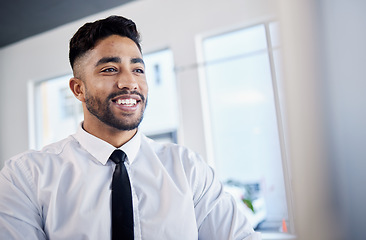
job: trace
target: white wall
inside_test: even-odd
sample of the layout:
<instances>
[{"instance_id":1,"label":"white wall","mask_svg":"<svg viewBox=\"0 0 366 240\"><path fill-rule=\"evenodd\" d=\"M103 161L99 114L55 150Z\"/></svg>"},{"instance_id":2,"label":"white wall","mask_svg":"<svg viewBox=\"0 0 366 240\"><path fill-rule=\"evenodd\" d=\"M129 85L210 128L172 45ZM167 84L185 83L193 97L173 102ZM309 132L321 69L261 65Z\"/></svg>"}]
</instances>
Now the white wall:
<instances>
[{"instance_id":1,"label":"white wall","mask_svg":"<svg viewBox=\"0 0 366 240\"><path fill-rule=\"evenodd\" d=\"M288 1L284 0L281 4L281 16L284 35L284 46L285 86L287 109L288 146L291 169L291 179L294 203L295 226L298 239L320 239L324 240L343 239L366 239L366 210L365 206L366 198L365 184L366 180L366 32L366 2L358 0L306 0Z\"/></svg>"},{"instance_id":2,"label":"white wall","mask_svg":"<svg viewBox=\"0 0 366 240\"><path fill-rule=\"evenodd\" d=\"M216 33L250 25L275 17L276 1L270 0L236 0L218 1L202 0L196 1L192 0L184 1L150 0L148 1L138 1L97 14L63 26L0 49L0 79L1 83L0 94L0 109L1 113L0 126L0 167L6 159L15 154L24 151L29 148L28 135L27 82L34 80L40 80L71 73L68 61L68 41L79 27L87 21L93 21L113 14L122 15L135 21L142 35L142 43L143 51L147 53L169 47L173 50L176 67L186 69L177 72L177 78L182 116L179 142L191 148L206 157L210 154L207 150L207 145L205 139L203 112L201 101L199 76L197 69L188 67L197 63L196 48L196 39L202 34Z\"/></svg>"},{"instance_id":3,"label":"white wall","mask_svg":"<svg viewBox=\"0 0 366 240\"><path fill-rule=\"evenodd\" d=\"M366 14L366 2L358 0L337 1L325 0L319 5L322 15L321 27L322 37L322 62L324 81L324 99L326 108L327 138L329 149L328 167L331 173L333 203L340 216L338 220L347 236L345 239L366 239L366 230L365 226L366 218L366 193L365 189L366 177L365 171L366 167Z\"/></svg>"},{"instance_id":4,"label":"white wall","mask_svg":"<svg viewBox=\"0 0 366 240\"><path fill-rule=\"evenodd\" d=\"M330 213L332 209L329 203L329 187L327 163L327 155L324 133L324 120L321 81L318 69L318 41L317 30L318 18L316 5L313 0L305 0L289 1L283 0L281 4L281 21L283 32L283 42L284 88L286 107L286 141L291 175L292 193L293 204L296 236L301 240L316 239L331 239L332 233L330 225L331 217Z\"/></svg>"}]
</instances>

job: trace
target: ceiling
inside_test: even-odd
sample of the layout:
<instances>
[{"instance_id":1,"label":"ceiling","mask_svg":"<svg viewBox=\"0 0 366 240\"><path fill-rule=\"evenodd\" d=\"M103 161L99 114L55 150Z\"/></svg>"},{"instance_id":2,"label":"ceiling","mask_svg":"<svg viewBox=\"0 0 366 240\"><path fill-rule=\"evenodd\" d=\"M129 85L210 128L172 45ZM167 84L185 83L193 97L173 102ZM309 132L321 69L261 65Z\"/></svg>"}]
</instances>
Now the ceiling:
<instances>
[{"instance_id":1,"label":"ceiling","mask_svg":"<svg viewBox=\"0 0 366 240\"><path fill-rule=\"evenodd\" d=\"M32 36L65 24L99 12L119 6L134 0L30 0L16 0L8 1L2 0L0 10L0 48Z\"/></svg>"}]
</instances>

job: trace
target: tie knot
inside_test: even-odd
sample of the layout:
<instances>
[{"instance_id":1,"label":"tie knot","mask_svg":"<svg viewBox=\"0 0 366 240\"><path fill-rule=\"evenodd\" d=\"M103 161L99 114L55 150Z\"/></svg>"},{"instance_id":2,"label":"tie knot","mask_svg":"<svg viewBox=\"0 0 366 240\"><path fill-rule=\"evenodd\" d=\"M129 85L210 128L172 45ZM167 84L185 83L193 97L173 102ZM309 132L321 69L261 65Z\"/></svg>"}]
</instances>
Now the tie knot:
<instances>
[{"instance_id":1,"label":"tie knot","mask_svg":"<svg viewBox=\"0 0 366 240\"><path fill-rule=\"evenodd\" d=\"M124 162L125 160L126 154L121 150L117 149L111 154L110 159L117 164L121 163L119 162Z\"/></svg>"}]
</instances>

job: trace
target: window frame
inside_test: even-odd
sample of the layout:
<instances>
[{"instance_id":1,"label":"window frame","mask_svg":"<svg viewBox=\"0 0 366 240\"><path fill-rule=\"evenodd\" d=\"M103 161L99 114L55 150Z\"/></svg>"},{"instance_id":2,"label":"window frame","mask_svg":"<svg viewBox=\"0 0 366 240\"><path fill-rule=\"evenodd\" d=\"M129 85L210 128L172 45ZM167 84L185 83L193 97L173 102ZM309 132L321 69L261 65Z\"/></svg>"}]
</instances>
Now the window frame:
<instances>
[{"instance_id":1,"label":"window frame","mask_svg":"<svg viewBox=\"0 0 366 240\"><path fill-rule=\"evenodd\" d=\"M285 103L282 99L281 86L280 79L277 78L274 56L274 51L282 49L281 43L277 46L273 46L272 41L272 37L270 33L270 24L279 21L276 19L271 18L263 20L224 29L219 29L206 33L202 33L196 37L197 61L199 62L198 67L202 103L204 112L203 116L205 123L205 134L207 153L208 159L210 159L209 164L215 169L214 151L214 147L212 139L211 116L209 107L207 79L205 71L205 67L207 63L204 58L203 43L204 39L217 36L260 25L264 25L266 37L267 51L270 67L271 79L273 87L274 101L279 139L280 150L286 199L288 215L288 221L287 226L288 232L268 232L262 233L263 239L295 239L294 216L291 182L290 167L288 158L288 154L286 146L285 129L284 125ZM282 71L282 65L276 67Z\"/></svg>"}]
</instances>

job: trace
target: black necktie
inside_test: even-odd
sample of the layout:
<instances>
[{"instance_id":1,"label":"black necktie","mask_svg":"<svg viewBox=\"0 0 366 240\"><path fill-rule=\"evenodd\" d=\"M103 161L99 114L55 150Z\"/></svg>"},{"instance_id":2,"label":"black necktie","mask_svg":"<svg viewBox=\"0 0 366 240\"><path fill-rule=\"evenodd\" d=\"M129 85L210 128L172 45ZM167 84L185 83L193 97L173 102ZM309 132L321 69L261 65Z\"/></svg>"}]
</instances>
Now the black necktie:
<instances>
[{"instance_id":1,"label":"black necktie","mask_svg":"<svg viewBox=\"0 0 366 240\"><path fill-rule=\"evenodd\" d=\"M112 240L134 240L133 216L132 199L130 182L126 168L124 164L125 159L127 155L122 151L118 149L111 154L110 159L116 163L115 170L113 174L112 185Z\"/></svg>"}]
</instances>

